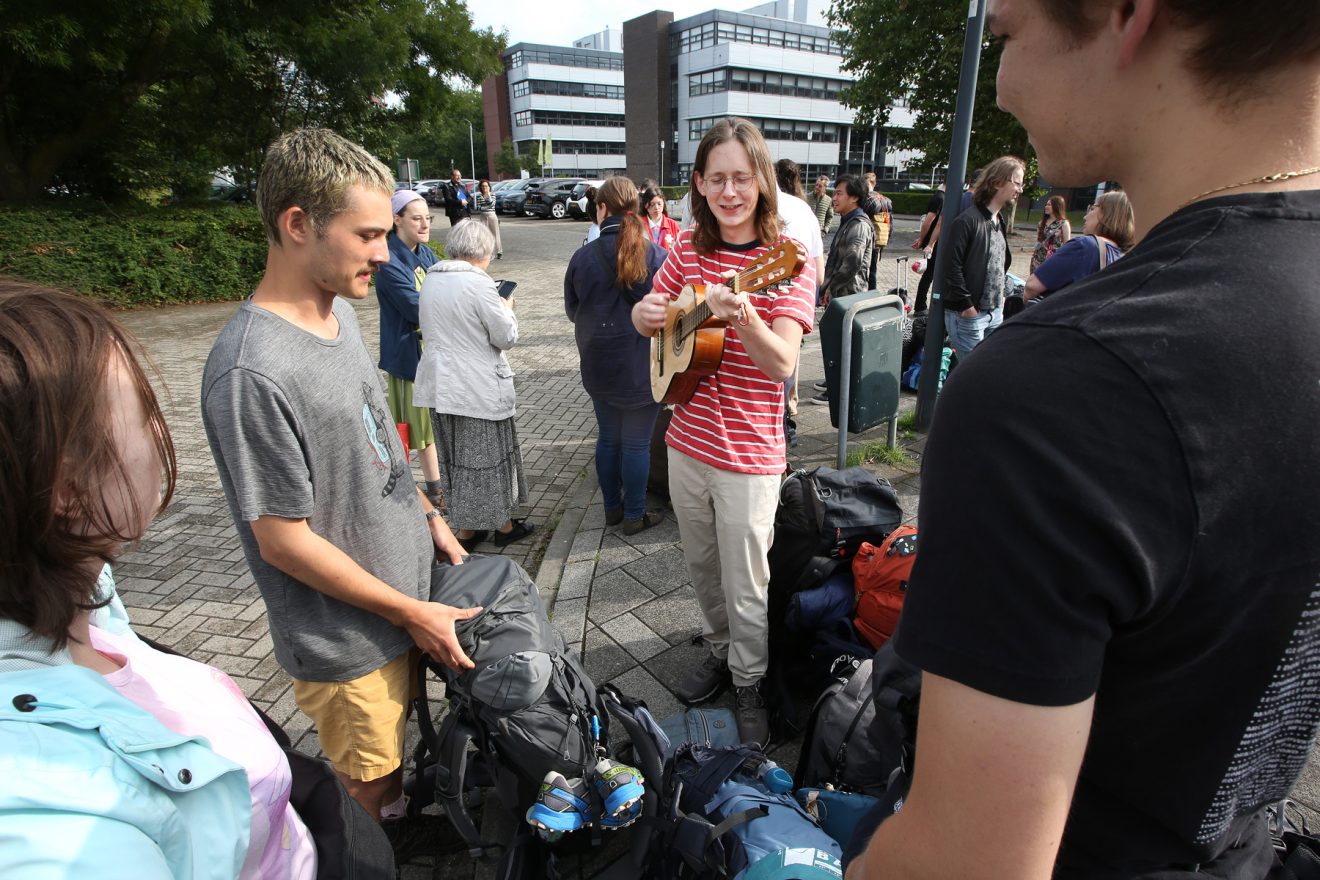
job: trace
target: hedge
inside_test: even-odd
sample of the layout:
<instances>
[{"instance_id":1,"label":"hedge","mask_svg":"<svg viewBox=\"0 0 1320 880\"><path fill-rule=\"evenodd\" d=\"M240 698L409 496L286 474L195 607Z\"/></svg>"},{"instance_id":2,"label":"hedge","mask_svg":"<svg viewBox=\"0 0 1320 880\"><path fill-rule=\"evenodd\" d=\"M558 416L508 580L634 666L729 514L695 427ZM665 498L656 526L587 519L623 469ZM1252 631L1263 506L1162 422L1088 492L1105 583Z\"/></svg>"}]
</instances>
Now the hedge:
<instances>
[{"instance_id":1,"label":"hedge","mask_svg":"<svg viewBox=\"0 0 1320 880\"><path fill-rule=\"evenodd\" d=\"M251 206L220 204L202 207L112 208L70 201L23 208L0 206L0 272L21 276L28 280L82 293L117 307L243 299L249 295L263 273L267 249L265 233L257 210Z\"/></svg>"}]
</instances>

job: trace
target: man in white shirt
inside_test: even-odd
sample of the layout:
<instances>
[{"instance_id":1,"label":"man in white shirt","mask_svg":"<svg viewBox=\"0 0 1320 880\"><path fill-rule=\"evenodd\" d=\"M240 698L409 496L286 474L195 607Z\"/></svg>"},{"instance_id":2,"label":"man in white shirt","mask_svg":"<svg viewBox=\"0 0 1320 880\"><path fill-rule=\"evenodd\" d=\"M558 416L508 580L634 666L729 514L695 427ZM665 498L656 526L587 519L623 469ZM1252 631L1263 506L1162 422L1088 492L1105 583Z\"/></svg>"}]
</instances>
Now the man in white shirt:
<instances>
[{"instance_id":1,"label":"man in white shirt","mask_svg":"<svg viewBox=\"0 0 1320 880\"><path fill-rule=\"evenodd\" d=\"M799 166L790 159L781 159L776 164L777 183L780 189L778 202L780 218L784 233L805 245L807 257L815 262L817 280L823 277L825 263L822 236L816 214L803 197ZM796 445L796 419L798 400L797 386L798 370L796 366L793 375L786 382L786 436L790 446Z\"/></svg>"}]
</instances>

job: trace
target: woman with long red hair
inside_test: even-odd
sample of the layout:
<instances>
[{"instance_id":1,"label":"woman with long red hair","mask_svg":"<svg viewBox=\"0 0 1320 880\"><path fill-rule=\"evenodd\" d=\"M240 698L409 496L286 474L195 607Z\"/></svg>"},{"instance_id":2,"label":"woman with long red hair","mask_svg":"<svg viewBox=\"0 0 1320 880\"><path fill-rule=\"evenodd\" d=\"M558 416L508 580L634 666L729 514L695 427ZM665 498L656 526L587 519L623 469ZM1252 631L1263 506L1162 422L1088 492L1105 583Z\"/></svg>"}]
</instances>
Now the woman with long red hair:
<instances>
[{"instance_id":1,"label":"woman with long red hair","mask_svg":"<svg viewBox=\"0 0 1320 880\"><path fill-rule=\"evenodd\" d=\"M596 468L608 525L620 524L625 534L635 534L662 521L663 514L645 511L645 494L650 465L650 439L660 407L652 398L649 376L649 341L636 332L630 318L632 308L651 289L652 279L664 261L666 252L650 241L638 212L639 198L635 185L623 176L608 178L596 191L595 202L600 236L574 253L565 276L565 311L574 325L584 388L592 398L597 420Z\"/></svg>"}]
</instances>

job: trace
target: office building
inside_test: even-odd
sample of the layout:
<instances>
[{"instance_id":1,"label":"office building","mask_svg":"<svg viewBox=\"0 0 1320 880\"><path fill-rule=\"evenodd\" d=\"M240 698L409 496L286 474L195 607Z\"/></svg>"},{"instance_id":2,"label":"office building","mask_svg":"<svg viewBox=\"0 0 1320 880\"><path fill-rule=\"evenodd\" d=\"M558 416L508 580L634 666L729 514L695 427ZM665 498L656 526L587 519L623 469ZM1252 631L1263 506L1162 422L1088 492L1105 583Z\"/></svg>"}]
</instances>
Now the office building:
<instances>
[{"instance_id":1,"label":"office building","mask_svg":"<svg viewBox=\"0 0 1320 880\"><path fill-rule=\"evenodd\" d=\"M713 10L676 21L671 12L656 10L623 23L622 33L611 29L577 40L572 49L518 43L505 53L505 73L482 86L487 110L488 152L493 156L503 139L512 139L524 154L539 139L553 137L553 172L593 177L624 170L635 179L651 177L671 185L688 181L700 137L716 119L732 114L749 118L762 129L775 159L789 158L801 165L807 186L817 175L874 170L882 180L907 179L904 167L913 154L891 150L886 126L855 128L853 111L839 102L840 91L853 81L844 70L841 50L824 21L823 0L771 0L744 12ZM904 105L891 108L889 127L909 127L913 117Z\"/></svg>"},{"instance_id":2,"label":"office building","mask_svg":"<svg viewBox=\"0 0 1320 880\"><path fill-rule=\"evenodd\" d=\"M505 72L483 82L483 103L487 136L487 152L493 172L494 158L504 141L511 141L520 156L537 156L539 143L550 142L551 154L542 164L546 174L595 178L625 170L624 59L622 51L592 48L596 45L617 45L622 34L610 29L578 41L572 48L518 42L503 53Z\"/></svg>"}]
</instances>

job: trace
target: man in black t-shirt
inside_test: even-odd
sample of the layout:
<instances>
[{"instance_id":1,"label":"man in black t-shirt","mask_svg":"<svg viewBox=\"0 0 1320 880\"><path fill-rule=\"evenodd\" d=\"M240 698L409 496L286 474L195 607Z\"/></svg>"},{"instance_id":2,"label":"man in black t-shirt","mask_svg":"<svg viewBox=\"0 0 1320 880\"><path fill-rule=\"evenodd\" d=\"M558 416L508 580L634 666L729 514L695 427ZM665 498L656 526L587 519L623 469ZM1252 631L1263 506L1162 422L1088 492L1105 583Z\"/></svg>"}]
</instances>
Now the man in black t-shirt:
<instances>
[{"instance_id":1,"label":"man in black t-shirt","mask_svg":"<svg viewBox=\"0 0 1320 880\"><path fill-rule=\"evenodd\" d=\"M941 184L928 201L917 236L912 243L912 248L923 252L925 263L918 286L915 301L914 312L919 313L927 310L929 289L933 280L934 260L934 251L940 236L945 185Z\"/></svg>"},{"instance_id":2,"label":"man in black t-shirt","mask_svg":"<svg viewBox=\"0 0 1320 880\"><path fill-rule=\"evenodd\" d=\"M1135 210L1138 244L1123 260L1015 318L952 374L942 393L925 450L919 525L922 541L894 648L924 671L914 777L901 811L855 838L866 851L850 861L846 878L1107 878L1264 878L1275 863L1262 808L1290 792L1315 742L1320 706L1320 305L1320 12L1313 0L1284 0L1266 21L1248 5L1192 0L988 0L989 27L1003 39L997 101L1025 125L1046 179L1065 186L1122 180ZM1295 137L1258 139L1242 150L1239 133L1272 131L1286 118ZM1269 303L1242 320L1255 292L1269 291Z\"/></svg>"}]
</instances>

